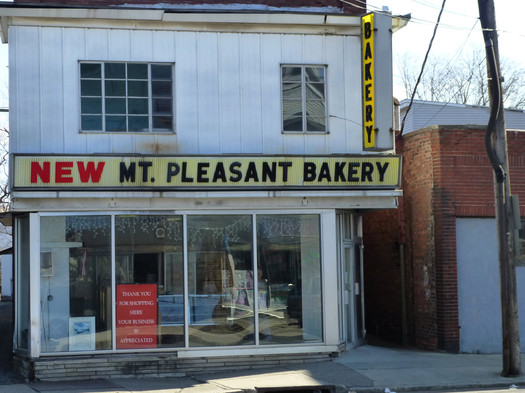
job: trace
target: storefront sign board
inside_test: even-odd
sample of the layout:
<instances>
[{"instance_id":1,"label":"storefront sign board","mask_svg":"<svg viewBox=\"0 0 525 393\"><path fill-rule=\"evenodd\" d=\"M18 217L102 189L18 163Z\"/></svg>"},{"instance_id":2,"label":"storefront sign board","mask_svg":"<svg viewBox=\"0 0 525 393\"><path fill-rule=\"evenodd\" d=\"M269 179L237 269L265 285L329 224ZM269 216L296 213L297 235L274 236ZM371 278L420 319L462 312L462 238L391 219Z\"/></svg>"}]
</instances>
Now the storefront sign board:
<instances>
[{"instance_id":1,"label":"storefront sign board","mask_svg":"<svg viewBox=\"0 0 525 393\"><path fill-rule=\"evenodd\" d=\"M28 190L47 190L102 189L107 190L152 189L176 191L183 190L276 189L394 189L400 186L401 157L396 155L340 155L318 156L157 156L106 156L14 155L14 178L13 189Z\"/></svg>"}]
</instances>

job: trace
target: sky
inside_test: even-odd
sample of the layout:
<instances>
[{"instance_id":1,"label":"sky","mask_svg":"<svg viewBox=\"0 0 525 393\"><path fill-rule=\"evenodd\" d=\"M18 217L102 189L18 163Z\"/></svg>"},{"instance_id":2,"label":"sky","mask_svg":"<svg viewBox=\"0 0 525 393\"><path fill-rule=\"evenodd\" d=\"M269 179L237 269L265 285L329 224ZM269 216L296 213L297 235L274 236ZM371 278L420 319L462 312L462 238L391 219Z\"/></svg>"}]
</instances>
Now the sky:
<instances>
[{"instance_id":1,"label":"sky","mask_svg":"<svg viewBox=\"0 0 525 393\"><path fill-rule=\"evenodd\" d=\"M370 11L377 11L386 6L393 15L400 15L411 14L411 20L407 26L396 32L393 36L394 95L400 100L408 98L399 82L399 67L401 57L408 56L414 60L413 64L420 69L430 42L443 0L367 0L367 4ZM479 16L478 0L447 0L445 6L429 56L438 56L453 62L465 54L477 49L485 51ZM510 60L525 69L525 26L523 19L525 12L525 0L494 0L500 57Z\"/></svg>"},{"instance_id":2,"label":"sky","mask_svg":"<svg viewBox=\"0 0 525 393\"><path fill-rule=\"evenodd\" d=\"M394 15L400 15L411 14L411 20L408 25L395 33L393 37L394 95L400 100L408 98L400 83L398 67L402 56L410 56L415 67L420 68L426 53L443 0L367 0L368 10L375 11L382 10L385 6ZM478 18L479 13L477 0L447 0L444 10L430 53L431 56L440 56L452 62L463 54L476 48L484 51L481 28ZM523 20L525 13L525 0L494 0L497 26L499 31L499 39L500 58L507 58L517 63L525 69L525 24ZM6 44L0 44L0 107L8 107L7 92L7 67L8 57ZM0 127L4 124L6 117L0 113Z\"/></svg>"}]
</instances>

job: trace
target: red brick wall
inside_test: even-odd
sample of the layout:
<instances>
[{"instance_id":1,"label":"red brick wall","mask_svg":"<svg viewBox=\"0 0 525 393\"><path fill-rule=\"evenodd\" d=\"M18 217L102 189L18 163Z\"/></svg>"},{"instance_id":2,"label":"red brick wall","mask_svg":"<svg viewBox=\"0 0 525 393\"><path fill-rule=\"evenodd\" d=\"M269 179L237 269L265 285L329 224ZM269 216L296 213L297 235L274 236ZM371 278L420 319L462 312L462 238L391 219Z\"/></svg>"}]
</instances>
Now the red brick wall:
<instances>
[{"instance_id":1,"label":"red brick wall","mask_svg":"<svg viewBox=\"0 0 525 393\"><path fill-rule=\"evenodd\" d=\"M349 0L344 3L338 0L241 0L237 1L233 0L160 0L14 0L15 3L34 4L88 6L96 7L112 5L120 5L124 4L131 5L143 5L166 4L174 5L179 4L195 4L199 5L206 4L214 5L219 4L254 4L280 8L283 7L332 7L340 9L344 13L350 15L360 15L366 13L366 0L361 0L357 1Z\"/></svg>"},{"instance_id":2,"label":"red brick wall","mask_svg":"<svg viewBox=\"0 0 525 393\"><path fill-rule=\"evenodd\" d=\"M392 266L400 258L397 251L379 253L375 251L376 244L381 244L381 249L386 250L389 244L395 248L400 243L405 244L407 291L406 289L408 332L410 342L419 347L429 349L441 349L456 353L459 349L456 242L456 217L494 217L493 172L486 154L484 142L485 131L468 127L458 128L443 126L433 127L404 135L398 143L398 153L403 155L403 193L397 215L401 217L400 224L388 234L383 234L383 228L393 219L391 211L369 213L364 216L364 233L365 249L373 249L365 257L366 306L368 329L372 333L377 330L384 338L395 337L399 342L399 328L388 326L379 316L386 312L391 320L401 320L401 315L396 307L390 307L393 299L401 299L401 287L390 286L385 295L385 287L378 287L382 281L375 276L382 274L382 268ZM525 214L525 132L509 132L507 136L509 161L512 192L519 195L521 215ZM400 274L399 270L388 275Z\"/></svg>"}]
</instances>

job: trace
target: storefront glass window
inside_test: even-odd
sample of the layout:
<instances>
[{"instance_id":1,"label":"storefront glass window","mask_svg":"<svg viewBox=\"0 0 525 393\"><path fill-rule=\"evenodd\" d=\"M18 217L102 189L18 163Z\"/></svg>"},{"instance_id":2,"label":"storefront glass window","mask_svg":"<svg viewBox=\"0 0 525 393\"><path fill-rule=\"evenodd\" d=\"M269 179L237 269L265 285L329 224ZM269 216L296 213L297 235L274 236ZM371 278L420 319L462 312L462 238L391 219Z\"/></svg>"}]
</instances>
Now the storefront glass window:
<instances>
[{"instance_id":1,"label":"storefront glass window","mask_svg":"<svg viewBox=\"0 0 525 393\"><path fill-rule=\"evenodd\" d=\"M16 220L17 226L18 247L15 255L17 260L17 294L16 298L17 306L17 315L16 324L17 328L16 341L16 347L19 349L28 349L29 331L29 319L30 283L28 279L30 276L30 242L29 217L23 217Z\"/></svg>"},{"instance_id":2,"label":"storefront glass window","mask_svg":"<svg viewBox=\"0 0 525 393\"><path fill-rule=\"evenodd\" d=\"M188 216L188 248L189 338L190 346L205 346L254 344L254 306L252 240L252 215L211 215L207 216Z\"/></svg>"},{"instance_id":3,"label":"storefront glass window","mask_svg":"<svg viewBox=\"0 0 525 393\"><path fill-rule=\"evenodd\" d=\"M322 340L323 333L322 326L321 271L320 244L320 224L318 215L257 215L257 269L258 273L257 290L260 344L318 342Z\"/></svg>"},{"instance_id":4,"label":"storefront glass window","mask_svg":"<svg viewBox=\"0 0 525 393\"><path fill-rule=\"evenodd\" d=\"M111 285L111 221L109 216L51 216L41 217L40 226L41 237L40 268L41 328L42 352L86 351L111 349L111 312L112 308Z\"/></svg>"},{"instance_id":5,"label":"storefront glass window","mask_svg":"<svg viewBox=\"0 0 525 393\"><path fill-rule=\"evenodd\" d=\"M225 215L187 215L185 227L182 215L115 215L113 229L110 215L44 216L40 218L41 247L40 255L41 349L43 353L54 352L137 349L254 345L323 342L320 242L320 215ZM24 270L24 260L28 259L28 220L19 219L19 268L24 276L30 276ZM19 348L27 348L28 313L20 310L17 331ZM257 264L254 270L254 244L257 244ZM111 262L114 241L114 270ZM117 326L114 336L112 330L113 322ZM114 271L115 288L111 288ZM256 331L256 316L260 328ZM19 289L28 292L28 286Z\"/></svg>"},{"instance_id":6,"label":"storefront glass window","mask_svg":"<svg viewBox=\"0 0 525 393\"><path fill-rule=\"evenodd\" d=\"M183 254L183 225L181 216L142 215L131 215L129 216L117 216L115 220L116 256L116 322L117 330L116 345L117 349L132 349L166 347L179 347L184 345L184 277Z\"/></svg>"}]
</instances>

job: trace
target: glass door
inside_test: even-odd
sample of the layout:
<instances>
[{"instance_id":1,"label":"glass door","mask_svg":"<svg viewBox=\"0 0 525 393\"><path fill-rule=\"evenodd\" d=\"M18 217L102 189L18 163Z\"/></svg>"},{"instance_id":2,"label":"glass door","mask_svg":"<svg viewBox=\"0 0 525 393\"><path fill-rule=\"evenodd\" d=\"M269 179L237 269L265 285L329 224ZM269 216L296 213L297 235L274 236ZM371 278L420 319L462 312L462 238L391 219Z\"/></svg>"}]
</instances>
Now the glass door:
<instances>
[{"instance_id":1,"label":"glass door","mask_svg":"<svg viewBox=\"0 0 525 393\"><path fill-rule=\"evenodd\" d=\"M348 345L353 346L363 345L365 339L364 306L364 298L363 253L362 238L358 236L360 229L360 217L348 212L343 212L338 217L338 222L339 266L340 278L339 283L341 304L340 313L340 319L341 337Z\"/></svg>"}]
</instances>

